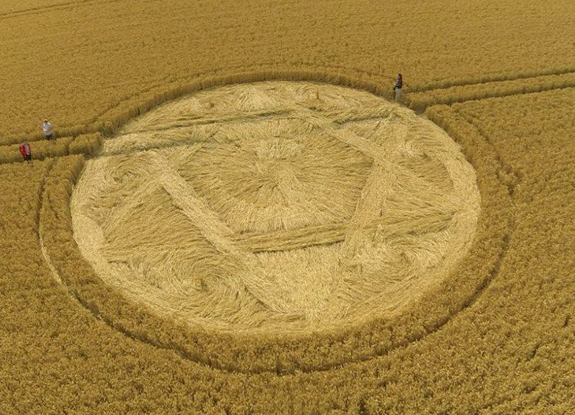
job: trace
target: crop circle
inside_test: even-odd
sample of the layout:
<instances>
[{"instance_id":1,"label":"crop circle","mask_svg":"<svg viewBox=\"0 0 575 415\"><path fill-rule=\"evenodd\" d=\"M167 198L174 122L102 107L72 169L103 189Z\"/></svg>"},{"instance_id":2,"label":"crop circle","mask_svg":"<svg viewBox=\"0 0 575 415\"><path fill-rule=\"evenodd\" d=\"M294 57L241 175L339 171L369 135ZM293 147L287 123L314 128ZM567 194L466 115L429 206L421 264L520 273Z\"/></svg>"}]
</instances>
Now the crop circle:
<instances>
[{"instance_id":1,"label":"crop circle","mask_svg":"<svg viewBox=\"0 0 575 415\"><path fill-rule=\"evenodd\" d=\"M446 278L468 251L473 241L481 203L474 170L445 131L409 110L362 91L330 85L298 82L264 82L226 86L206 91L166 104L128 124L115 138L107 142L100 157L88 161L73 194L71 206L74 234L80 250L102 280L130 299L145 305L158 315L210 331L284 333L332 330L402 313L421 299L423 295Z\"/></svg>"}]
</instances>

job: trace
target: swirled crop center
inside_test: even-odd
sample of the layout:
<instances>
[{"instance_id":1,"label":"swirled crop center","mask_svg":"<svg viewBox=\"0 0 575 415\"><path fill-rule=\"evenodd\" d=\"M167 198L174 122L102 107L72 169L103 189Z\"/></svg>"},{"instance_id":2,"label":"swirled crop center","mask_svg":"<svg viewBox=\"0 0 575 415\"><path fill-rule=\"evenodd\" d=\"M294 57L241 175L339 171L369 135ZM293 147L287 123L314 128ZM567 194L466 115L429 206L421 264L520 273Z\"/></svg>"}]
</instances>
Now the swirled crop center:
<instances>
[{"instance_id":1,"label":"swirled crop center","mask_svg":"<svg viewBox=\"0 0 575 415\"><path fill-rule=\"evenodd\" d=\"M291 82L267 82L228 86L201 92L162 106L128 124L118 136L107 141L101 156L88 162L72 197L73 232L83 254L106 283L165 318L183 320L195 327L224 331L259 330L281 333L306 330L320 331L401 313L418 302L422 295L442 281L465 255L473 241L480 201L474 169L467 163L456 143L441 129L407 109L366 92L331 85Z\"/></svg>"}]
</instances>

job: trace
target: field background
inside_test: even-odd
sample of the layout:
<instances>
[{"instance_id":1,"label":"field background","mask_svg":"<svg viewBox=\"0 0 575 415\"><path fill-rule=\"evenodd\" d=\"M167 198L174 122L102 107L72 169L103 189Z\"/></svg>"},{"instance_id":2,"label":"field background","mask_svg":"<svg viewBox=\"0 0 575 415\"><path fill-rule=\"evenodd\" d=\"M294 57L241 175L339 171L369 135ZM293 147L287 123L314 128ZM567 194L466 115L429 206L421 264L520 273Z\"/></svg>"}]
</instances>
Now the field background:
<instances>
[{"instance_id":1,"label":"field background","mask_svg":"<svg viewBox=\"0 0 575 415\"><path fill-rule=\"evenodd\" d=\"M575 277L575 204L575 4L572 0L396 1L225 1L143 0L55 1L4 1L0 6L0 195L0 414L84 414L159 413L270 414L274 413L345 414L570 414L575 406ZM243 355L242 371L231 371L158 343L143 341L147 335L129 336L98 314L92 304L80 305L73 289L59 283L44 258L39 230L45 225L50 248L63 258L73 254L66 243L69 230L56 227L67 201L56 196L68 192L84 158L97 149L102 135L108 136L130 118L160 102L200 88L226 83L267 79L309 79L361 87L389 98L396 72L404 73L406 104L432 119L458 141L478 174L483 198L504 215L505 227L483 227L482 233L500 232L499 260L493 262L486 247L487 279L445 324L409 334L404 341L362 357L362 340L338 348L338 365L316 363L326 351L310 348L309 367L285 371L250 370L246 362L259 356ZM16 144L27 138L44 160L21 164ZM50 118L60 139L51 148L39 143L42 119ZM77 269L77 286L85 290L96 284ZM494 170L494 183L484 172Z\"/></svg>"}]
</instances>

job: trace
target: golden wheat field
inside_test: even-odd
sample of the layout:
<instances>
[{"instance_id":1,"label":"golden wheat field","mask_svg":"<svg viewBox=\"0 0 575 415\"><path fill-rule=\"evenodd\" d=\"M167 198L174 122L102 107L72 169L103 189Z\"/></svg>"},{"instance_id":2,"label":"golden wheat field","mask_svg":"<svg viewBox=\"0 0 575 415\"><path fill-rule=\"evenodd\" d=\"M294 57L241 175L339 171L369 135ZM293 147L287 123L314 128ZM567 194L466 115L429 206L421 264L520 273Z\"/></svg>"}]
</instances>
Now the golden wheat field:
<instances>
[{"instance_id":1,"label":"golden wheat field","mask_svg":"<svg viewBox=\"0 0 575 415\"><path fill-rule=\"evenodd\" d=\"M0 10L0 414L331 414L575 414L575 3L571 0L432 0L426 1L288 0L4 0ZM398 72L405 82L398 103L393 90ZM52 122L54 139L44 140L42 120ZM28 141L33 160L24 162L18 147Z\"/></svg>"}]
</instances>

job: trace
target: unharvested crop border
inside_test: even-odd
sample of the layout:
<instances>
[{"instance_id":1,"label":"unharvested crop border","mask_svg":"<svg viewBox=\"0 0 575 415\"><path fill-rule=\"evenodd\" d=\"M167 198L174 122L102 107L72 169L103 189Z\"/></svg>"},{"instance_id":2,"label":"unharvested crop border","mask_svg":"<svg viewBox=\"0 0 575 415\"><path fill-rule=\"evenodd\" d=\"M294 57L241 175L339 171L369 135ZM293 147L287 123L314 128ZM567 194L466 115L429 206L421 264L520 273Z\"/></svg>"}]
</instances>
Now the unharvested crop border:
<instances>
[{"instance_id":1,"label":"unharvested crop border","mask_svg":"<svg viewBox=\"0 0 575 415\"><path fill-rule=\"evenodd\" d=\"M412 90L407 98L407 105L412 109L420 112L433 105L444 104L450 105L454 103L461 103L466 101L540 92L556 89L570 88L575 86L575 71L568 71L544 75L539 75L532 77L519 77L512 79L495 80L493 81L459 85L455 84L444 88L430 89L424 89L420 91Z\"/></svg>"},{"instance_id":2,"label":"unharvested crop border","mask_svg":"<svg viewBox=\"0 0 575 415\"><path fill-rule=\"evenodd\" d=\"M84 159L80 156L61 157L47 176L40 216L40 231L48 260L72 295L85 307L111 327L134 339L168 350L175 351L185 358L216 369L233 372L252 373L272 372L280 375L299 371L306 372L327 370L352 362L369 360L386 354L396 348L405 346L441 329L454 315L471 306L498 272L505 255L513 225L512 201L507 178L501 172L506 170L494 149L474 127L452 112L449 107L433 107L428 112L428 116L447 131L461 146L467 158L476 170L482 199L481 213L475 242L464 261L441 285L429 293L410 311L391 320L375 320L358 327L349 327L332 333L273 338L211 333L204 331L194 331L181 324L159 318L144 307L128 301L118 292L103 283L80 253L73 236L69 204L69 200L73 186L80 174ZM232 82L250 82L272 79L319 81L316 73L306 75L299 72L290 74L274 73L273 77L266 72L230 75L188 85L135 108L124 121L161 102L195 91ZM363 89L372 90L378 87L365 81L346 78L334 78L324 74L323 81L346 86L364 85Z\"/></svg>"},{"instance_id":3,"label":"unharvested crop border","mask_svg":"<svg viewBox=\"0 0 575 415\"><path fill-rule=\"evenodd\" d=\"M215 68L209 71L181 77L167 77L146 88L124 96L113 102L105 109L80 124L63 126L55 128L55 136L65 138L98 133L105 137L113 136L127 121L150 110L163 103L197 91L228 84L275 80L322 82L365 90L388 99L392 99L393 91L394 74L386 73L340 65L320 65L302 61L287 63L269 62L256 65L243 65ZM458 102L519 94L540 92L547 90L575 87L575 68L570 67L514 74L496 74L491 76L473 77L430 82L424 85L411 85L407 81L405 85L404 103L412 109L421 113L433 105L442 104L449 105ZM21 161L19 154L9 147L24 141L34 142L43 140L42 133L0 137L0 153L10 153L10 157L0 157L0 163Z\"/></svg>"}]
</instances>

